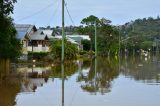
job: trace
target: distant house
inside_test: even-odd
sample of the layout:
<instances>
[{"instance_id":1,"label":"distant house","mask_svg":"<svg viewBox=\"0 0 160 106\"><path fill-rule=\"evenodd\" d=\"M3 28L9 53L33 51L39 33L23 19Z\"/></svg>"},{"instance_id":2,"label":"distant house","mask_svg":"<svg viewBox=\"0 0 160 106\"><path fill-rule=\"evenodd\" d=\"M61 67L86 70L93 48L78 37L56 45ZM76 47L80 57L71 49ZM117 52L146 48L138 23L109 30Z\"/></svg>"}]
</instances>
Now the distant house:
<instances>
[{"instance_id":1,"label":"distant house","mask_svg":"<svg viewBox=\"0 0 160 106\"><path fill-rule=\"evenodd\" d=\"M66 35L67 38L71 39L75 42L78 43L79 47L77 48L82 49L83 49L83 46L81 42L83 41L81 40L90 40L90 39L89 35Z\"/></svg>"},{"instance_id":2,"label":"distant house","mask_svg":"<svg viewBox=\"0 0 160 106\"><path fill-rule=\"evenodd\" d=\"M15 24L15 27L17 31L17 38L21 40L22 48L22 57L21 55L20 59L27 60L28 56L28 52L49 52L49 45L48 47L49 43L48 45L49 41L49 37L52 37L48 35L41 30L39 30L34 26L36 25L22 24Z\"/></svg>"},{"instance_id":3,"label":"distant house","mask_svg":"<svg viewBox=\"0 0 160 106\"><path fill-rule=\"evenodd\" d=\"M81 43L82 40L90 40L90 39L89 35L66 35L66 39L70 42L77 45L78 49L83 49L83 45ZM57 39L62 39L62 36L60 35L58 35L53 38Z\"/></svg>"},{"instance_id":4,"label":"distant house","mask_svg":"<svg viewBox=\"0 0 160 106\"><path fill-rule=\"evenodd\" d=\"M28 51L31 52L49 52L49 40L48 36L43 33L43 31L39 30L31 34L30 39L30 41L28 45Z\"/></svg>"}]
</instances>

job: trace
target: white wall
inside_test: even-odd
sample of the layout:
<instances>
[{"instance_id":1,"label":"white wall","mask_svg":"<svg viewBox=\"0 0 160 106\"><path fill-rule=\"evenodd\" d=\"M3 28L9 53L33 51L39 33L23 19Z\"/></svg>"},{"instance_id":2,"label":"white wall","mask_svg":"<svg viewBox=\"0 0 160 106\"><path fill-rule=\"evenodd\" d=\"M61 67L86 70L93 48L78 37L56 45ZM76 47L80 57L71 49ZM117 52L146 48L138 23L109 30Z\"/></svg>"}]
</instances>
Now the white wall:
<instances>
[{"instance_id":1,"label":"white wall","mask_svg":"<svg viewBox=\"0 0 160 106\"><path fill-rule=\"evenodd\" d=\"M36 47L33 46L33 52L49 52L49 47L47 45L46 47L42 47L42 45L39 45ZM32 46L28 46L27 50L28 48L28 52L29 50L31 53L32 49Z\"/></svg>"}]
</instances>

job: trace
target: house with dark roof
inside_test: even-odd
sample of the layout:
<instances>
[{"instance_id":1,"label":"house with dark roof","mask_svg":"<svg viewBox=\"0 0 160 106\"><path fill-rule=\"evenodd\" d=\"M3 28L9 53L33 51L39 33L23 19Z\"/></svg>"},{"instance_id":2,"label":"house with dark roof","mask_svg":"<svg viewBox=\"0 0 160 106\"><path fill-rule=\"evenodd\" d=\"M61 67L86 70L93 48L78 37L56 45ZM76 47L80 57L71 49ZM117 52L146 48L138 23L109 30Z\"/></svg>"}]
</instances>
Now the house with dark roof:
<instances>
[{"instance_id":1,"label":"house with dark roof","mask_svg":"<svg viewBox=\"0 0 160 106\"><path fill-rule=\"evenodd\" d=\"M27 60L28 56L28 52L49 52L49 46L48 48L49 39L47 35L43 33L43 31L42 30L38 30L35 26L36 25L22 24L15 24L15 27L17 31L17 38L20 39L22 46L22 54L23 54L20 58L20 59Z\"/></svg>"},{"instance_id":2,"label":"house with dark roof","mask_svg":"<svg viewBox=\"0 0 160 106\"><path fill-rule=\"evenodd\" d=\"M20 59L27 60L28 56L28 45L31 39L31 34L32 34L37 31L37 29L34 25L24 24L15 24L15 27L17 31L17 38L21 41L22 47L22 57L21 55Z\"/></svg>"},{"instance_id":3,"label":"house with dark roof","mask_svg":"<svg viewBox=\"0 0 160 106\"><path fill-rule=\"evenodd\" d=\"M30 38L31 40L28 45L28 51L31 52L49 52L49 38L45 33L44 35L43 31L39 30L30 35Z\"/></svg>"}]
</instances>

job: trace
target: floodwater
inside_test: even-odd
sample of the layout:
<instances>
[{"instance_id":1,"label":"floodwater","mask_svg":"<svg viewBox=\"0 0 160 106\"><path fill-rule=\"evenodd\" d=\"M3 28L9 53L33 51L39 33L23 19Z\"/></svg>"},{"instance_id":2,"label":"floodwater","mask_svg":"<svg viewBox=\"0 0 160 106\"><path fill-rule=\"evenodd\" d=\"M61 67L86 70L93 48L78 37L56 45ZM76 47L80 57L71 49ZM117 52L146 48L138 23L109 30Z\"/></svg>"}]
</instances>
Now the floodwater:
<instances>
[{"instance_id":1,"label":"floodwater","mask_svg":"<svg viewBox=\"0 0 160 106\"><path fill-rule=\"evenodd\" d=\"M20 65L17 67L13 67L9 71L10 75L8 73L6 78L3 70L0 74L0 106L160 106L160 100L159 102L160 94L160 61L157 57L153 56L149 57L137 56L136 57L130 56L132 57L110 58L99 58L91 60L89 59L73 61L63 65L52 65L54 64L46 65L30 65L32 66L24 65Z\"/></svg>"}]
</instances>

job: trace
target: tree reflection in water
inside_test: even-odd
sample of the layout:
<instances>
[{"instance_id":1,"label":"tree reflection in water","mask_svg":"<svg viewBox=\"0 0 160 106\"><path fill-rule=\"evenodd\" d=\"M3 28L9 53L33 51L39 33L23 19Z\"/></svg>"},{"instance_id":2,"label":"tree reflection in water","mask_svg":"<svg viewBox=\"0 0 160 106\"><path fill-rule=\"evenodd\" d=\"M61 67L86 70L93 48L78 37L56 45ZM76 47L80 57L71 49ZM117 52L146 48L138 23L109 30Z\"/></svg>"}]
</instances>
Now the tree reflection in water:
<instances>
[{"instance_id":1,"label":"tree reflection in water","mask_svg":"<svg viewBox=\"0 0 160 106\"><path fill-rule=\"evenodd\" d=\"M125 59L122 56L121 61L122 59L121 64L121 73L127 77L131 78L137 81L142 81L144 83L160 83L160 62L154 60L156 59L154 58L158 58L154 56L149 57L139 56L131 56L133 57L129 57Z\"/></svg>"},{"instance_id":2,"label":"tree reflection in water","mask_svg":"<svg viewBox=\"0 0 160 106\"><path fill-rule=\"evenodd\" d=\"M15 99L18 92L19 94L21 87L20 79L15 77L15 73L12 73L11 69L10 71L9 63L4 63L2 60L0 63L0 106L12 106L16 105L16 102Z\"/></svg>"},{"instance_id":3,"label":"tree reflection in water","mask_svg":"<svg viewBox=\"0 0 160 106\"><path fill-rule=\"evenodd\" d=\"M66 80L70 77L77 72L78 68L78 64L77 61L70 61L66 63L64 63L64 70L65 68L64 73L64 77ZM61 68L61 64L57 64L56 66L52 67L50 74L51 77L56 78L62 78Z\"/></svg>"},{"instance_id":4,"label":"tree reflection in water","mask_svg":"<svg viewBox=\"0 0 160 106\"><path fill-rule=\"evenodd\" d=\"M118 60L111 58L113 59L107 58L96 58L98 59L93 59L90 63L90 67L87 72L87 70L84 71L82 68L82 72L79 75L77 81L79 82L83 82L83 85L82 83L81 88L85 91L90 92L92 94L96 94L97 92L101 92L99 93L103 94L107 93L111 91L111 86L112 82L119 74L118 65L119 67Z\"/></svg>"}]
</instances>

